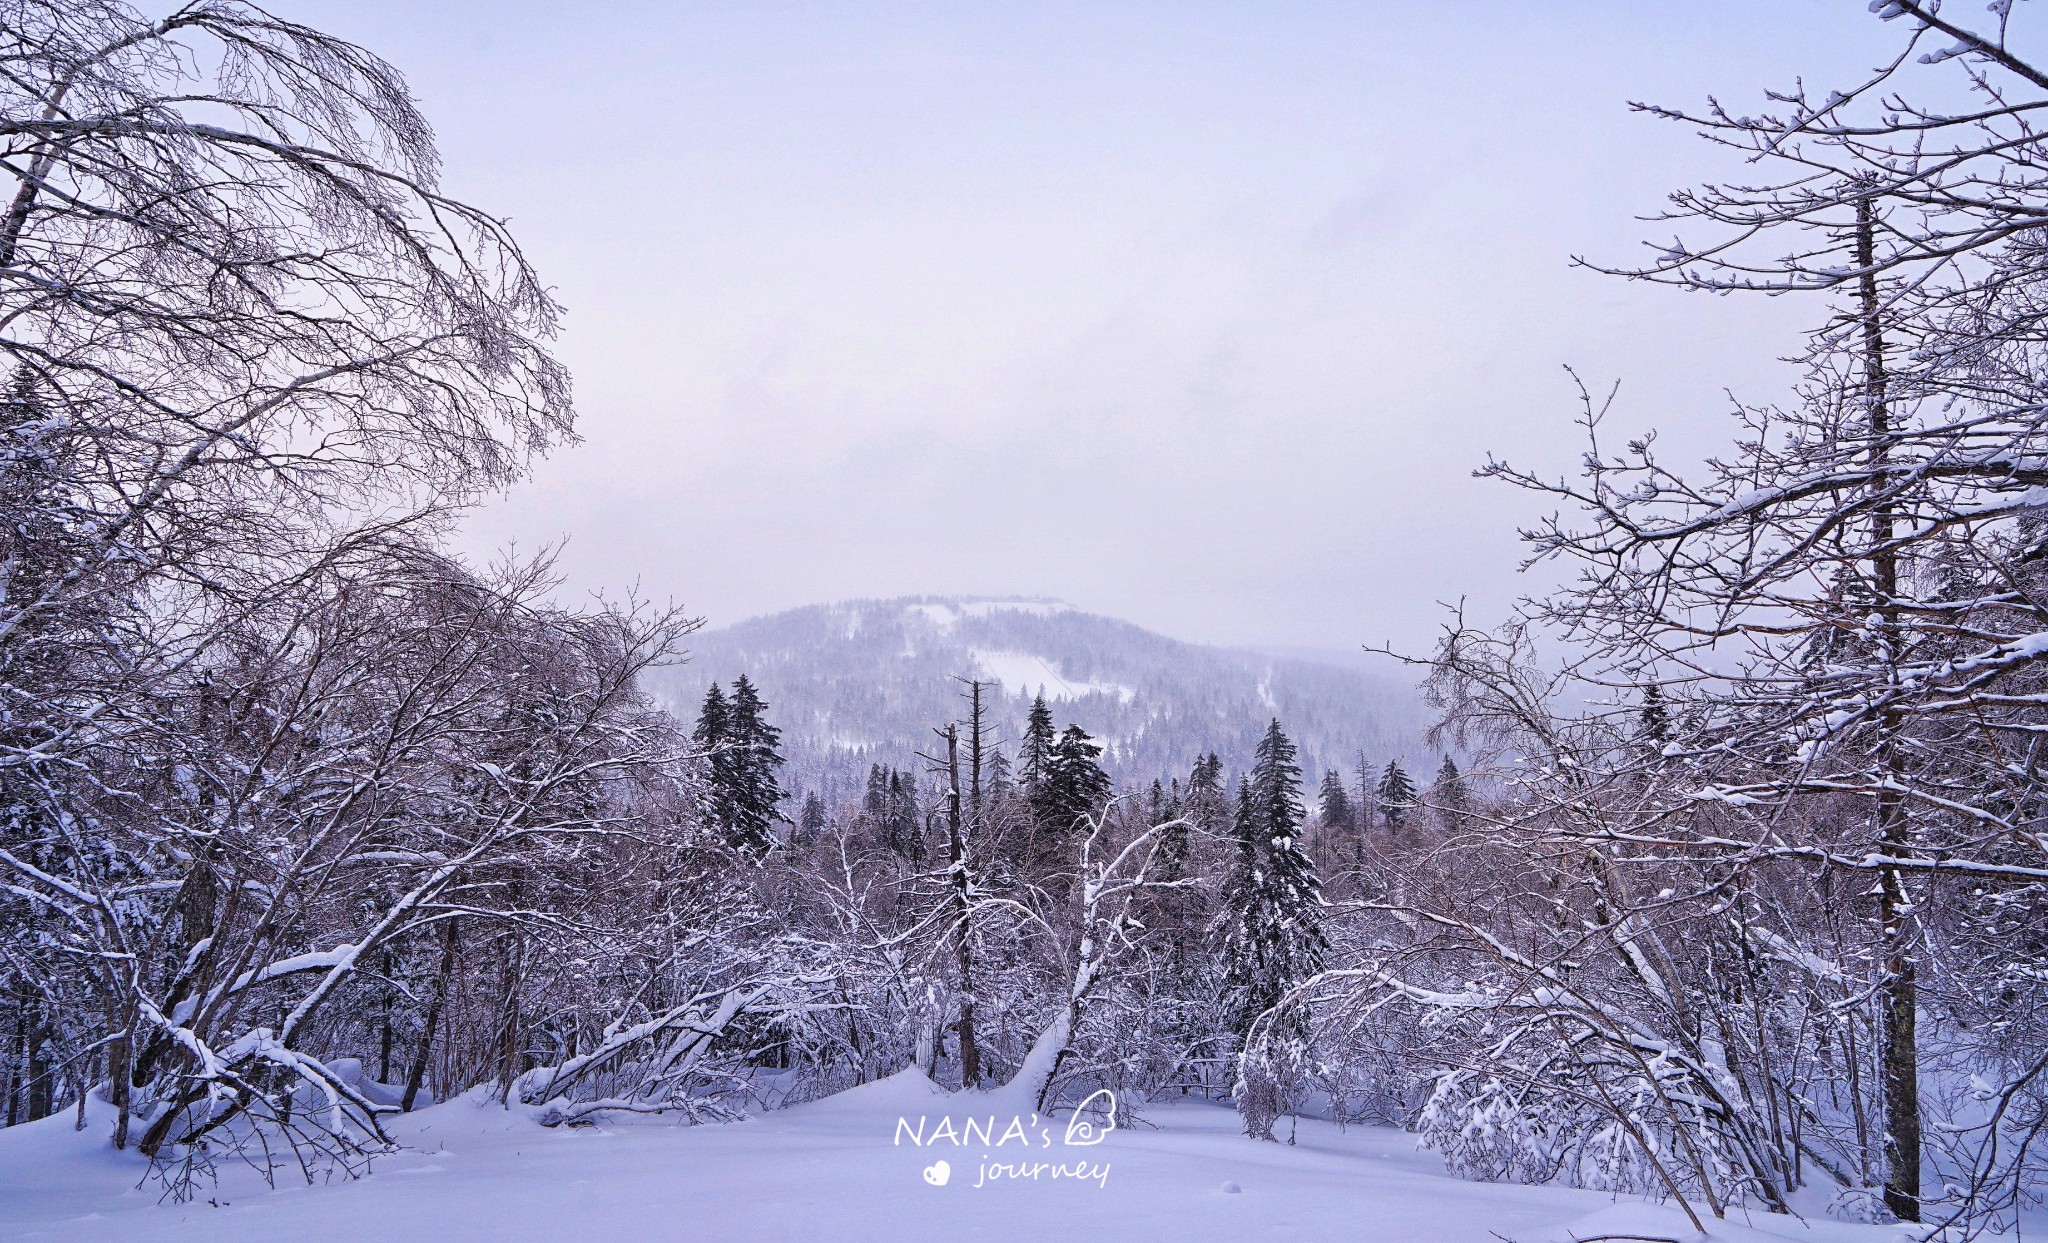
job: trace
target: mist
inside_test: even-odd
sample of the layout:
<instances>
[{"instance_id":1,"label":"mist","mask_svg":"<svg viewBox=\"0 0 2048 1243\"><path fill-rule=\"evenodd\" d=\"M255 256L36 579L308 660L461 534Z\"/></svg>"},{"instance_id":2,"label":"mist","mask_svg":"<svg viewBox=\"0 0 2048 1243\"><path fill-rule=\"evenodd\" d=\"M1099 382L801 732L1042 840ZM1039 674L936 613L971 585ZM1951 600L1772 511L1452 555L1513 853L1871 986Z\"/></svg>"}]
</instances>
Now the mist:
<instances>
[{"instance_id":1,"label":"mist","mask_svg":"<svg viewBox=\"0 0 2048 1243\"><path fill-rule=\"evenodd\" d=\"M674 598L715 624L818 600L924 592L1045 594L1198 641L1332 646L1427 641L1447 600L1495 611L1521 590L1514 527L1534 517L1526 499L1469 477L1490 451L1558 471L1575 460L1573 366L1596 389L1620 382L1617 422L1637 427L1689 423L1710 444L1728 392L1763 401L1785 390L1793 311L1676 294L1573 268L1572 256L1628 264L1670 189L1737 166L1677 126L1630 113L1629 100L1685 103L1819 72L1854 74L1885 52L1883 25L1814 2L1706 6L1449 4L1194 6L1132 4L939 10L903 5L498 6L308 5L308 20L374 41L400 65L440 130L451 190L502 211L569 311L560 350L577 378L582 444L559 451L465 529L470 550L559 545L566 590Z\"/></svg>"}]
</instances>

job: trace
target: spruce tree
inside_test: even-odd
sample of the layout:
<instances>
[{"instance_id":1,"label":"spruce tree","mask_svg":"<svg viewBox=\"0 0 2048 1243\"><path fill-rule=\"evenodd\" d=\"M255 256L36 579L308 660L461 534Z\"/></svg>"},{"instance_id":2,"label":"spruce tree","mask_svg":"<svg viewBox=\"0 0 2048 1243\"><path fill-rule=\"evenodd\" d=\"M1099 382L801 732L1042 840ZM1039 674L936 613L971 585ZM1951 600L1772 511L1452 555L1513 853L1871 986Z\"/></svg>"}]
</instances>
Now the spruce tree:
<instances>
[{"instance_id":1,"label":"spruce tree","mask_svg":"<svg viewBox=\"0 0 2048 1243\"><path fill-rule=\"evenodd\" d=\"M1226 1021L1231 1032L1241 1041L1257 1017L1267 1008L1271 973L1269 969L1270 930L1263 904L1263 866L1249 780L1239 783L1236 812L1231 821L1231 837L1235 850L1219 891L1220 933L1219 955L1222 960Z\"/></svg>"},{"instance_id":2,"label":"spruce tree","mask_svg":"<svg viewBox=\"0 0 2048 1243\"><path fill-rule=\"evenodd\" d=\"M1100 813L1112 794L1111 783L1097 761L1104 748L1078 726L1069 724L1053 745L1045 779L1040 784L1040 796L1033 807L1040 825L1057 833L1071 832L1087 816Z\"/></svg>"},{"instance_id":3,"label":"spruce tree","mask_svg":"<svg viewBox=\"0 0 2048 1243\"><path fill-rule=\"evenodd\" d=\"M779 783L779 771L783 761L779 750L780 730L766 720L767 705L744 674L734 680L727 733L728 748L733 756L728 772L732 783L727 838L735 845L761 855L774 846L774 824L788 821L778 807L787 796Z\"/></svg>"},{"instance_id":4,"label":"spruce tree","mask_svg":"<svg viewBox=\"0 0 2048 1243\"><path fill-rule=\"evenodd\" d=\"M1226 815L1226 800L1220 759L1213 752L1196 760L1191 771L1186 795L1183 801L1183 814L1201 831L1218 834L1223 829Z\"/></svg>"},{"instance_id":5,"label":"spruce tree","mask_svg":"<svg viewBox=\"0 0 2048 1243\"><path fill-rule=\"evenodd\" d=\"M707 776L705 812L710 826L730 841L729 827L733 820L732 792L736 785L734 773L735 761L731 745L731 709L722 687L715 681L706 693L693 734L693 742L705 759Z\"/></svg>"},{"instance_id":6,"label":"spruce tree","mask_svg":"<svg viewBox=\"0 0 2048 1243\"><path fill-rule=\"evenodd\" d=\"M1266 899L1276 925L1280 949L1273 958L1285 990L1321 969L1328 944L1321 929L1321 891L1313 862L1301 846L1300 833L1306 814L1301 801L1301 776L1296 749L1275 718L1258 747L1250 779L1253 807L1266 856L1265 881Z\"/></svg>"},{"instance_id":7,"label":"spruce tree","mask_svg":"<svg viewBox=\"0 0 2048 1243\"><path fill-rule=\"evenodd\" d=\"M1177 788L1171 796L1162 782L1154 779L1148 795L1147 816L1150 826L1168 826L1161 830L1158 841L1159 863L1159 879L1168 882L1179 880L1185 873L1189 854L1189 833L1187 824L1182 817Z\"/></svg>"},{"instance_id":8,"label":"spruce tree","mask_svg":"<svg viewBox=\"0 0 2048 1243\"><path fill-rule=\"evenodd\" d=\"M1660 752L1671 739L1669 712L1661 687L1653 681L1642 688L1642 705L1640 715L1641 737L1645 745ZM1826 630L1818 639L1835 642L1837 631ZM1816 647L1823 646L1817 641Z\"/></svg>"},{"instance_id":9,"label":"spruce tree","mask_svg":"<svg viewBox=\"0 0 2048 1243\"><path fill-rule=\"evenodd\" d=\"M871 764L862 802L861 816L871 830L880 835L884 830L888 808L887 798L889 770L879 764Z\"/></svg>"},{"instance_id":10,"label":"spruce tree","mask_svg":"<svg viewBox=\"0 0 2048 1243\"><path fill-rule=\"evenodd\" d=\"M796 828L796 838L805 841L813 840L826 827L827 817L824 804L817 791L809 791L805 795Z\"/></svg>"},{"instance_id":11,"label":"spruce tree","mask_svg":"<svg viewBox=\"0 0 2048 1243\"><path fill-rule=\"evenodd\" d=\"M1417 791L1413 782L1397 760L1390 760L1381 778L1376 794L1389 834L1398 834L1415 804Z\"/></svg>"},{"instance_id":12,"label":"spruce tree","mask_svg":"<svg viewBox=\"0 0 2048 1243\"><path fill-rule=\"evenodd\" d=\"M1313 862L1300 845L1299 832L1305 818L1296 749L1275 719L1259 744L1252 769L1240 786L1233 833L1239 851L1223 890L1226 990L1232 1029L1243 1039L1255 1021L1293 988L1322 969L1329 945L1321 927L1321 890ZM1282 1039L1299 1037L1301 1016L1296 1013L1275 1036Z\"/></svg>"},{"instance_id":13,"label":"spruce tree","mask_svg":"<svg viewBox=\"0 0 2048 1243\"><path fill-rule=\"evenodd\" d=\"M1456 829L1460 819L1469 808L1469 796L1462 774L1451 757L1446 755L1434 781L1431 801L1435 804L1443 827L1447 830Z\"/></svg>"},{"instance_id":14,"label":"spruce tree","mask_svg":"<svg viewBox=\"0 0 2048 1243\"><path fill-rule=\"evenodd\" d=\"M991 748L987 762L987 797L990 804L999 805L1008 799L1014 792L1010 761L999 748Z\"/></svg>"},{"instance_id":15,"label":"spruce tree","mask_svg":"<svg viewBox=\"0 0 2048 1243\"><path fill-rule=\"evenodd\" d=\"M1020 752L1021 771L1017 775L1025 797L1036 806L1051 770L1056 737L1052 716L1043 694L1039 693L1029 711Z\"/></svg>"},{"instance_id":16,"label":"spruce tree","mask_svg":"<svg viewBox=\"0 0 2048 1243\"><path fill-rule=\"evenodd\" d=\"M786 796L780 785L779 730L764 719L767 706L744 674L735 680L730 700L716 682L707 693L692 738L706 757L708 770L707 813L711 824L731 846L760 856L774 846L773 825L784 818L777 807Z\"/></svg>"},{"instance_id":17,"label":"spruce tree","mask_svg":"<svg viewBox=\"0 0 2048 1243\"><path fill-rule=\"evenodd\" d=\"M1320 819L1326 828L1345 833L1353 831L1355 827L1355 814L1344 779L1336 769L1326 771L1319 793L1320 803Z\"/></svg>"},{"instance_id":18,"label":"spruce tree","mask_svg":"<svg viewBox=\"0 0 2048 1243\"><path fill-rule=\"evenodd\" d=\"M921 830L916 774L891 769L888 774L886 800L886 838L891 848L914 866L920 866L924 858L924 842Z\"/></svg>"}]
</instances>

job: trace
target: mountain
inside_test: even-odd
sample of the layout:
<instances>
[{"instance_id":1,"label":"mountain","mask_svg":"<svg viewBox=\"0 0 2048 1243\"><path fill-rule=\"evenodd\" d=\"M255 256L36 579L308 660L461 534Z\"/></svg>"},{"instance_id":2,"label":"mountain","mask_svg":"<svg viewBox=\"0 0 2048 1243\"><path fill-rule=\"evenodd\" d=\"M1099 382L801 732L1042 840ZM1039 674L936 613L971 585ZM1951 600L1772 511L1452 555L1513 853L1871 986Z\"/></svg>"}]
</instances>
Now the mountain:
<instances>
[{"instance_id":1,"label":"mountain","mask_svg":"<svg viewBox=\"0 0 2048 1243\"><path fill-rule=\"evenodd\" d=\"M1047 599L928 597L826 603L762 617L696 635L689 663L659 671L650 688L680 716L693 721L709 684L748 675L770 706L769 719L784 731L787 787L795 791L817 790L831 806L860 796L871 764L924 769L915 752L936 753L934 729L966 715L962 676L995 682L986 700L997 743L1013 759L1031 697L1043 690L1059 727L1073 721L1107 745L1103 764L1122 786L1185 775L1197 756L1214 749L1232 772L1245 766L1268 720L1277 716L1300 749L1305 784L1311 796L1325 768L1339 768L1351 781L1361 751L1375 769L1399 754L1422 781L1434 766L1422 749L1425 714L1414 690L1394 678L1349 665L1345 653L1323 659L1194 645Z\"/></svg>"}]
</instances>

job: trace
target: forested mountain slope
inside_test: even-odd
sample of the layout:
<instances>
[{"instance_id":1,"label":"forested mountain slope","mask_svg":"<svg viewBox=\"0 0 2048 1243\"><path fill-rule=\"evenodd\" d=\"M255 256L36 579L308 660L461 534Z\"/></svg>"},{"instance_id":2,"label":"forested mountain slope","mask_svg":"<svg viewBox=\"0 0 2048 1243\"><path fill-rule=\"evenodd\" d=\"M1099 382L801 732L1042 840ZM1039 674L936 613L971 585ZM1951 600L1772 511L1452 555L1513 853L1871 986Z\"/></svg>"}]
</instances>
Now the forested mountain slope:
<instances>
[{"instance_id":1,"label":"forested mountain slope","mask_svg":"<svg viewBox=\"0 0 2048 1243\"><path fill-rule=\"evenodd\" d=\"M1353 781L1360 754L1374 767L1395 756L1422 760L1423 708L1395 669L1383 676L1338 662L1189 644L1053 600L923 597L817 604L694 635L690 663L656 674L656 690L684 719L693 719L708 686L744 674L759 687L784 735L788 788L820 791L829 805L857 795L871 764L912 765L917 750L932 751L932 729L966 714L962 677L989 681L989 719L1002 750L1012 757L1031 697L1043 691L1061 725L1074 721L1106 744L1103 765L1121 786L1185 774L1196 757L1213 749L1232 770L1242 764L1269 720L1278 716L1301 748L1304 771L1342 770Z\"/></svg>"}]
</instances>

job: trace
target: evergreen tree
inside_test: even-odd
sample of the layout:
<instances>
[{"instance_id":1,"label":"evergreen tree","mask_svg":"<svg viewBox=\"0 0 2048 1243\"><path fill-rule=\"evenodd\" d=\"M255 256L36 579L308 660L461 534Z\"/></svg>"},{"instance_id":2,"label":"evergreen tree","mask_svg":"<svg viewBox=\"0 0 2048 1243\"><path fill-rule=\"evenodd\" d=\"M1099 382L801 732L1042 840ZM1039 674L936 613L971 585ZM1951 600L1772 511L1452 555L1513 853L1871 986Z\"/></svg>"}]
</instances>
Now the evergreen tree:
<instances>
[{"instance_id":1,"label":"evergreen tree","mask_svg":"<svg viewBox=\"0 0 2048 1243\"><path fill-rule=\"evenodd\" d=\"M884 810L886 839L891 848L914 866L922 865L924 856L924 839L921 831L916 774L891 769L888 773Z\"/></svg>"},{"instance_id":2,"label":"evergreen tree","mask_svg":"<svg viewBox=\"0 0 2048 1243\"><path fill-rule=\"evenodd\" d=\"M1642 689L1641 736L1646 745L1659 751L1671 740L1669 714L1660 685L1648 682ZM1823 637L1831 637L1836 633L1832 630L1822 632Z\"/></svg>"},{"instance_id":3,"label":"evergreen tree","mask_svg":"<svg viewBox=\"0 0 2048 1243\"><path fill-rule=\"evenodd\" d=\"M1149 826L1165 825L1158 838L1159 864L1159 878L1163 881L1175 881L1185 876L1190 851L1189 828L1183 816L1177 783L1170 794L1162 781L1154 779L1148 796L1147 817Z\"/></svg>"},{"instance_id":4,"label":"evergreen tree","mask_svg":"<svg viewBox=\"0 0 2048 1243\"><path fill-rule=\"evenodd\" d=\"M824 802L816 791L808 791L805 796L796 826L796 837L803 841L813 840L826 826L827 818Z\"/></svg>"},{"instance_id":5,"label":"evergreen tree","mask_svg":"<svg viewBox=\"0 0 2048 1243\"><path fill-rule=\"evenodd\" d=\"M1320 803L1320 819L1326 828L1346 833L1353 831L1355 827L1355 814L1344 779L1336 769L1326 771L1319 793Z\"/></svg>"},{"instance_id":6,"label":"evergreen tree","mask_svg":"<svg viewBox=\"0 0 2048 1243\"><path fill-rule=\"evenodd\" d=\"M1013 794L1014 788L1010 762L1000 749L991 748L987 764L987 785L988 799L991 804L1001 804Z\"/></svg>"},{"instance_id":7,"label":"evergreen tree","mask_svg":"<svg viewBox=\"0 0 2048 1243\"><path fill-rule=\"evenodd\" d=\"M1436 777L1432 791L1432 801L1436 807L1444 828L1448 830L1456 828L1460 817L1469 809L1469 798L1462 774L1451 757L1446 755Z\"/></svg>"},{"instance_id":8,"label":"evergreen tree","mask_svg":"<svg viewBox=\"0 0 2048 1243\"><path fill-rule=\"evenodd\" d=\"M1413 782L1397 760L1390 760L1381 778L1376 793L1389 834L1398 834L1415 804L1417 791Z\"/></svg>"},{"instance_id":9,"label":"evergreen tree","mask_svg":"<svg viewBox=\"0 0 2048 1243\"><path fill-rule=\"evenodd\" d=\"M734 819L732 793L737 784L732 743L731 708L721 686L714 681L707 692L693 734L693 742L705 758L707 773L705 810L710 826L731 841L730 827Z\"/></svg>"},{"instance_id":10,"label":"evergreen tree","mask_svg":"<svg viewBox=\"0 0 2048 1243\"><path fill-rule=\"evenodd\" d=\"M1300 833L1306 814L1301 799L1301 776L1296 749L1275 718L1257 749L1250 778L1252 801L1267 858L1265 873L1267 899L1281 933L1284 952L1276 961L1283 964L1288 988L1320 969L1327 943L1322 932L1320 884L1310 857L1301 847Z\"/></svg>"},{"instance_id":11,"label":"evergreen tree","mask_svg":"<svg viewBox=\"0 0 2048 1243\"><path fill-rule=\"evenodd\" d=\"M1239 784L1236 812L1231 822L1231 836L1235 851L1219 891L1221 930L1219 953L1223 963L1227 1021L1232 1032L1241 1040L1269 1003L1271 932L1263 905L1263 868L1249 780Z\"/></svg>"},{"instance_id":12,"label":"evergreen tree","mask_svg":"<svg viewBox=\"0 0 2048 1243\"><path fill-rule=\"evenodd\" d=\"M1025 797L1037 806L1051 771L1056 738L1052 715L1041 692L1035 699L1029 711L1020 753L1021 771L1017 774Z\"/></svg>"},{"instance_id":13,"label":"evergreen tree","mask_svg":"<svg viewBox=\"0 0 2048 1243\"><path fill-rule=\"evenodd\" d=\"M735 678L728 713L726 743L732 759L726 770L731 786L728 802L730 819L725 824L727 839L739 847L761 855L774 846L774 824L788 821L778 808L787 796L780 784L780 730L766 721L767 706L745 674Z\"/></svg>"},{"instance_id":14,"label":"evergreen tree","mask_svg":"<svg viewBox=\"0 0 2048 1243\"><path fill-rule=\"evenodd\" d=\"M872 764L863 797L861 815L873 830L879 832L886 821L889 770L879 764Z\"/></svg>"},{"instance_id":15,"label":"evergreen tree","mask_svg":"<svg viewBox=\"0 0 2048 1243\"><path fill-rule=\"evenodd\" d=\"M1224 889L1226 981L1233 1029L1242 1039L1254 1022L1292 988L1321 970L1329 947L1321 926L1321 889L1314 865L1298 838L1305 817L1296 749L1275 719L1258 745L1252 770L1241 785L1233 830L1239 856ZM1299 1035L1299 1014L1277 1036Z\"/></svg>"},{"instance_id":16,"label":"evergreen tree","mask_svg":"<svg viewBox=\"0 0 2048 1243\"><path fill-rule=\"evenodd\" d=\"M1183 814L1198 828L1207 833L1221 833L1225 820L1225 795L1221 760L1213 752L1196 760L1191 771L1186 795L1183 801Z\"/></svg>"},{"instance_id":17,"label":"evergreen tree","mask_svg":"<svg viewBox=\"0 0 2048 1243\"><path fill-rule=\"evenodd\" d=\"M917 831L917 814L914 776L906 782L906 775L890 767L872 764L863 800L862 817L869 831L883 846L914 864L922 861L922 837Z\"/></svg>"},{"instance_id":18,"label":"evergreen tree","mask_svg":"<svg viewBox=\"0 0 2048 1243\"><path fill-rule=\"evenodd\" d=\"M1071 832L1085 816L1099 814L1111 796L1112 785L1097 761L1104 748L1078 726L1069 724L1053 745L1045 779L1040 784L1040 795L1033 805L1039 824L1057 834Z\"/></svg>"}]
</instances>

